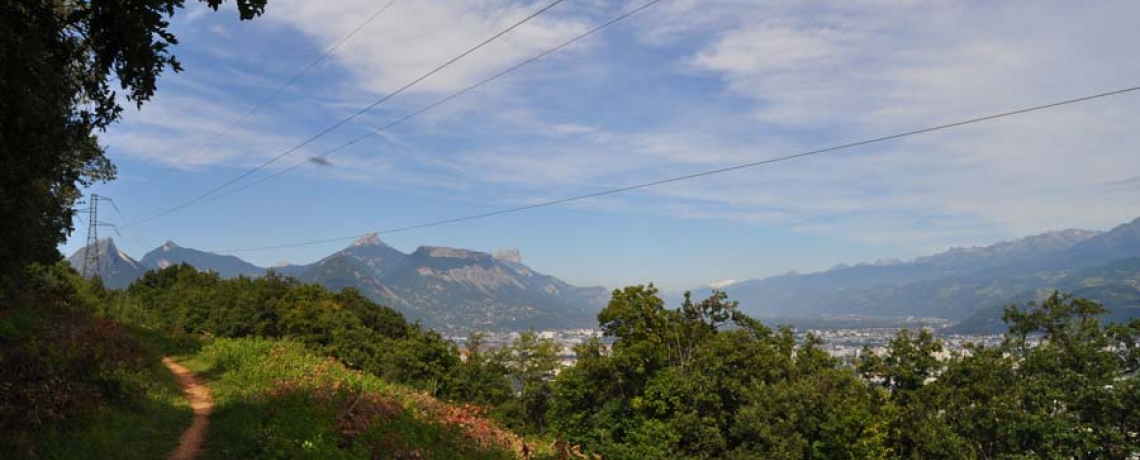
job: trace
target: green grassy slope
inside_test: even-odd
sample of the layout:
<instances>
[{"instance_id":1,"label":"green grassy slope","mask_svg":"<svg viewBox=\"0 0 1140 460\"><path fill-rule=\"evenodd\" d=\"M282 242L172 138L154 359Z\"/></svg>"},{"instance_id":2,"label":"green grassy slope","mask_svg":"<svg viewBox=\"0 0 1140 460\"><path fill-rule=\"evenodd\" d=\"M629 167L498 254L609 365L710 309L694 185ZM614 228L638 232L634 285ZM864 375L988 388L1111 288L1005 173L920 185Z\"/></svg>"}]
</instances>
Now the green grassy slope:
<instances>
[{"instance_id":1,"label":"green grassy slope","mask_svg":"<svg viewBox=\"0 0 1140 460\"><path fill-rule=\"evenodd\" d=\"M212 389L215 405L204 453L206 459L346 459L350 458L373 459L517 459L525 441L483 418L473 407L444 404L426 395L390 384L372 375L349 369L334 360L313 354L294 342L247 338L210 340L199 352L181 357L182 362L207 380Z\"/></svg>"},{"instance_id":2,"label":"green grassy slope","mask_svg":"<svg viewBox=\"0 0 1140 460\"><path fill-rule=\"evenodd\" d=\"M141 340L138 332L116 323L50 304L33 307L27 305L0 312L0 446L0 459L52 459L71 460L94 459L163 459L172 451L191 418L191 409L183 398L178 384L161 362L161 353Z\"/></svg>"}]
</instances>

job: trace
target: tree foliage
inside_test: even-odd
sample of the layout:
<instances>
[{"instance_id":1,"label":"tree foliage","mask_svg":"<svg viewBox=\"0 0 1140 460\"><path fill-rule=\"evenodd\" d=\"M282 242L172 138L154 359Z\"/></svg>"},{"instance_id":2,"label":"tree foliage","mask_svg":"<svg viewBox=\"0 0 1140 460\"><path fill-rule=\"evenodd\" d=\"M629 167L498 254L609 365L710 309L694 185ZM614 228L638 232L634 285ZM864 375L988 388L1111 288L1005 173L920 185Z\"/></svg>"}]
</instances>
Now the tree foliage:
<instances>
[{"instance_id":1,"label":"tree foliage","mask_svg":"<svg viewBox=\"0 0 1140 460\"><path fill-rule=\"evenodd\" d=\"M182 68L171 51L178 39L169 31L168 19L184 6L184 0L24 0L0 2L0 115L0 215L5 216L0 222L0 305L10 302L26 273L24 269L32 262L50 264L60 258L57 248L73 229L74 206L81 195L81 189L94 183L114 179L115 167L105 156L96 134L118 120L122 111L120 100L124 99L140 106L155 94L158 77L168 68L177 71ZM264 11L266 0L236 0L241 19L251 19ZM216 10L224 0L201 0Z\"/></svg>"},{"instance_id":2,"label":"tree foliage","mask_svg":"<svg viewBox=\"0 0 1140 460\"><path fill-rule=\"evenodd\" d=\"M226 337L260 336L289 338L356 368L448 398L477 405L514 431L611 459L1006 459L1132 459L1140 450L1140 387L1136 380L1140 321L1106 327L1098 320L1102 306L1058 293L1042 303L1006 309L1010 330L1001 346L971 346L961 353L946 353L940 341L928 330L900 331L882 352L865 351L853 367L829 356L819 339L810 335L798 341L790 328L773 329L745 315L721 292L699 301L686 297L678 308L668 309L653 286L634 286L615 291L611 302L598 316L605 336L576 346L577 364L562 369L557 345L529 331L499 348L488 347L481 336L473 335L461 360L457 349L435 333L406 322L398 312L375 304L349 288L337 293L272 273L259 279L240 277L229 281L182 264L146 274L124 291L108 291L73 274L38 277L47 291L62 292L102 314L154 329Z\"/></svg>"},{"instance_id":3,"label":"tree foliage","mask_svg":"<svg viewBox=\"0 0 1140 460\"><path fill-rule=\"evenodd\" d=\"M970 346L964 353L949 355L930 330L900 331L881 354L865 350L853 369L828 356L819 340L811 336L797 344L788 328L774 331L741 313L721 292L697 303L687 297L678 309L666 309L653 286L637 286L615 291L612 301L598 319L613 347L596 340L578 347L578 365L563 371L555 382L550 417L551 433L610 459L757 459L1130 459L1140 452L1136 374L1140 321L1105 328L1098 319L1104 309L1091 301L1056 294L1044 303L1007 309L1010 332L1001 347Z\"/></svg>"},{"instance_id":4,"label":"tree foliage","mask_svg":"<svg viewBox=\"0 0 1140 460\"><path fill-rule=\"evenodd\" d=\"M454 372L459 362L455 348L437 333L408 322L397 311L376 304L352 288L333 293L320 286L301 283L294 279L270 272L266 277L225 279L213 272L201 272L185 264L147 273L124 291L109 291L101 313L147 327L223 337L242 337L251 336L293 339L306 344L316 352L335 357L353 367L371 372L395 382L408 384L436 394L449 390Z\"/></svg>"},{"instance_id":5,"label":"tree foliage","mask_svg":"<svg viewBox=\"0 0 1140 460\"><path fill-rule=\"evenodd\" d=\"M696 303L687 296L679 309L666 309L653 285L631 287L616 291L610 304L598 316L606 336L614 340L611 351L595 340L578 348L579 363L563 372L555 383L555 396L550 417L555 432L608 458L712 459L717 458L870 458L885 455L883 428L866 386L822 351L817 340L796 347L790 328L774 331L740 312L737 305L720 292Z\"/></svg>"}]
</instances>

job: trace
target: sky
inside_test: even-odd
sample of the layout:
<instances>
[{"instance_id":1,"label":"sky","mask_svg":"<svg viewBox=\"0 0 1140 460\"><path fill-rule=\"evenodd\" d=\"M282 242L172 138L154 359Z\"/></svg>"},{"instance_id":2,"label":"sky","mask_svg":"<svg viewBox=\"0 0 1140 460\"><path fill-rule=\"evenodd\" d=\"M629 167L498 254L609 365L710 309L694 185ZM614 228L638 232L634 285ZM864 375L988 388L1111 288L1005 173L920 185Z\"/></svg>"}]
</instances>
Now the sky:
<instances>
[{"instance_id":1,"label":"sky","mask_svg":"<svg viewBox=\"0 0 1140 460\"><path fill-rule=\"evenodd\" d=\"M113 198L120 212L101 207L101 219L122 225L120 235L101 229L136 259L169 239L185 247L219 252L346 236L515 207L806 151L1140 84L1138 2L1026 0L665 0L640 14L317 162L314 157L544 51L647 1L569 0L236 185L303 163L302 167L254 186L138 225L126 225L162 213L255 167L358 111L549 3L511 0L399 0L265 106L212 142L221 132L390 0L271 0L264 17L241 23L232 7L215 13L193 1L171 19L184 72L163 74L156 97L99 136L118 169L118 179L89 190ZM404 252L425 244L489 251L517 247L529 266L576 284L614 286L652 282L675 291L720 281L826 269L837 264L921 256L954 247L985 244L1065 228L1107 229L1140 216L1140 92L1003 120L562 205L380 237ZM313 262L349 243L232 253L259 265ZM87 238L79 223L62 251L72 254Z\"/></svg>"}]
</instances>

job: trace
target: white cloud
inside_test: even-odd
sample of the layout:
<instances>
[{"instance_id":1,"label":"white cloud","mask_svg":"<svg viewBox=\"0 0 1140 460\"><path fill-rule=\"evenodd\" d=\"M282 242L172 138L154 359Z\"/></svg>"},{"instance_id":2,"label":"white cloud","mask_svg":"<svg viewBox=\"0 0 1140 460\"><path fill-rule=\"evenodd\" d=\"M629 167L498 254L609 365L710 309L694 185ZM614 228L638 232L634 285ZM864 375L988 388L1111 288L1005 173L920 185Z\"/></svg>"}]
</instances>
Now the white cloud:
<instances>
[{"instance_id":1,"label":"white cloud","mask_svg":"<svg viewBox=\"0 0 1140 460\"><path fill-rule=\"evenodd\" d=\"M549 2L520 2L508 0L400 0L334 53L363 88L374 93L388 93L406 84L536 11ZM571 3L557 6L419 84L409 91L435 93L453 91L471 84L483 77L547 49L585 30L585 25L566 11L572 7ZM265 18L283 22L315 38L325 46L331 45L373 13L382 4L369 0L349 0L330 2L288 0L274 5L275 13Z\"/></svg>"},{"instance_id":2,"label":"white cloud","mask_svg":"<svg viewBox=\"0 0 1140 460\"><path fill-rule=\"evenodd\" d=\"M222 102L213 102L202 94L192 95L174 92L163 92L139 110L128 108L123 121L100 138L114 157L125 156L189 170L220 163L245 165L276 154L284 147L296 141L293 137L277 134L275 130L258 129L258 116L254 117L246 123L230 130L225 137L211 143L207 142L243 114L242 108Z\"/></svg>"},{"instance_id":3,"label":"white cloud","mask_svg":"<svg viewBox=\"0 0 1140 460\"><path fill-rule=\"evenodd\" d=\"M679 121L609 126L585 112L550 109L550 100L608 85L606 66L627 65L622 58L603 60L605 47L574 48L565 67L586 68L592 77L545 73L539 87L559 89L560 93L522 93L510 81L487 87L382 137L386 140L333 158L331 167L305 169L334 179L420 187L427 193L461 190L460 198L508 205L561 197L774 157L1135 84L1140 67L1132 49L1140 34L1133 23L1140 7L1136 2L897 0L823 1L763 0L671 0L648 12L648 20L630 22L642 53L659 56L660 67L623 70L710 80L717 85L668 88L660 94L702 91L730 102ZM921 250L988 241L1056 228L1104 228L1134 217L1140 143L1138 94L786 163L761 167L572 205L613 212L636 212L777 226L798 231ZM353 87L375 94L393 90L541 6L538 2L402 0L335 54ZM453 90L547 48L587 27L586 5L566 3L416 88L422 98ZM136 155L159 159L175 158L202 135L237 117L241 111L175 99L155 102L153 115L138 121L118 143ZM326 47L380 6L373 1L311 2L278 2L268 19L296 28ZM240 130L241 143L267 151L291 144L280 128ZM317 115L359 108L355 91L319 109ZM198 163L251 161L236 150L212 152ZM616 101L598 111L619 111L643 101ZM379 127L389 114L362 117L360 124Z\"/></svg>"},{"instance_id":4,"label":"white cloud","mask_svg":"<svg viewBox=\"0 0 1140 460\"><path fill-rule=\"evenodd\" d=\"M736 279L725 279L723 280L711 283L710 282L708 286L714 289L721 289L732 285L738 282Z\"/></svg>"},{"instance_id":5,"label":"white cloud","mask_svg":"<svg viewBox=\"0 0 1140 460\"><path fill-rule=\"evenodd\" d=\"M1072 3L1068 2L759 2L711 1L675 3L645 34L650 43L673 45L672 37L706 43L680 61L680 67L720 77L728 93L751 101L757 129L777 132L786 145L801 145L779 153L785 154L1134 85L1140 66L1130 46L1140 35L1130 24L1140 9L1135 2ZM1140 147L1140 135L1130 122L1140 116L1133 94L1121 97L827 156L696 181L656 193L672 199L706 200L728 206L719 214L737 219L742 211L766 215L770 209L788 210L804 222L794 228L860 240L909 241L919 246L1075 226L1101 228L1135 217L1134 203L1111 199L1103 182L1140 171L1134 152ZM722 151L723 143L670 132L657 134L666 159ZM755 158L765 158L767 149L756 149ZM697 15L711 20L684 21Z\"/></svg>"}]
</instances>

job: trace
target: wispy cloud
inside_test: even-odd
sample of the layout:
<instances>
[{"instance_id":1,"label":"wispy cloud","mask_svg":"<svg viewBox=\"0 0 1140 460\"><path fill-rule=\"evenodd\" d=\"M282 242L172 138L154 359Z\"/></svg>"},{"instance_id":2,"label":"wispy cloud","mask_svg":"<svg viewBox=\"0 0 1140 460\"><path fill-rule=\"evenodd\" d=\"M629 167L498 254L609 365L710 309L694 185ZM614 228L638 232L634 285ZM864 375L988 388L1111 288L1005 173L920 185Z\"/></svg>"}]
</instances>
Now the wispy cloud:
<instances>
[{"instance_id":1,"label":"wispy cloud","mask_svg":"<svg viewBox=\"0 0 1140 460\"><path fill-rule=\"evenodd\" d=\"M334 55L352 74L361 87L375 93L387 93L414 79L537 10L548 2L497 0L419 0L399 2L351 41L347 42ZM473 83L479 78L544 50L584 30L586 24L573 15L569 5L561 6L520 27L466 59L416 86L411 92L437 93L456 90ZM377 2L366 0L347 0L334 3L288 0L282 3L272 19L290 25L328 45L355 27L378 7Z\"/></svg>"},{"instance_id":2,"label":"wispy cloud","mask_svg":"<svg viewBox=\"0 0 1140 460\"><path fill-rule=\"evenodd\" d=\"M326 167L306 167L303 173L337 182L399 186L430 194L503 205L541 201L758 160L1136 84L1140 69L1132 45L1140 36L1133 23L1140 6L1133 2L909 0L672 0L614 33L593 38L593 46L574 47L550 63L487 87L332 158ZM574 203L575 208L747 223L918 250L1011 237L1054 228L1102 228L1136 216L1135 202L1111 197L1140 189L1136 95L1074 107L646 190L629 196ZM533 1L483 0L459 1L401 1L335 54L335 71L308 85L303 99L288 98L235 133L232 141L189 162L189 167L250 164L415 77L541 6ZM407 110L554 45L632 2L566 3L429 81L404 98L348 127L349 134L380 126ZM108 138L124 154L159 162L175 162L201 138L239 116L246 103L226 102L209 91L227 78L273 86L257 78L233 78L208 75L149 106L145 117L129 117L124 129ZM273 25L303 32L322 50L379 6L372 1L312 2L289 0L273 5ZM336 145L346 134L338 132L321 146ZM664 85L652 94L644 86ZM639 89L639 98L621 98Z\"/></svg>"}]
</instances>

